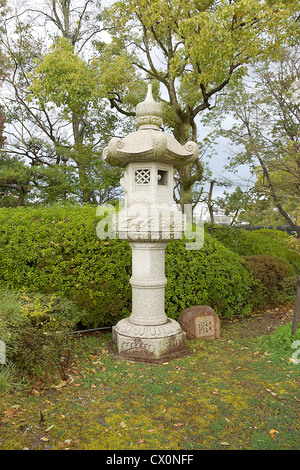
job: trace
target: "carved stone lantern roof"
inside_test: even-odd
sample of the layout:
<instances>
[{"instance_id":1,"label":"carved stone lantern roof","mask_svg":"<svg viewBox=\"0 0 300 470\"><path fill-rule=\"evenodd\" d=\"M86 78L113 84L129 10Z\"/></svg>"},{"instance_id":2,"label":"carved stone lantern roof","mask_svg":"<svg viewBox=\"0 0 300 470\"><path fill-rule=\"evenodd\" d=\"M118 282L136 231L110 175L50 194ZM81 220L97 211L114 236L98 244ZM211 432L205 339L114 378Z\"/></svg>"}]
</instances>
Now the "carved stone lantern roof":
<instances>
[{"instance_id":1,"label":"carved stone lantern roof","mask_svg":"<svg viewBox=\"0 0 300 470\"><path fill-rule=\"evenodd\" d=\"M128 163L135 162L147 162L154 161L172 164L176 168L181 167L193 162L197 158L199 149L196 143L192 141L188 142L183 146L171 135L162 131L160 127L162 124L162 107L160 103L154 101L152 94L152 86L149 84L147 96L144 101L138 104L136 108L136 118L138 130L131 133L122 139L113 137L103 152L103 160L110 165L124 168Z\"/></svg>"}]
</instances>

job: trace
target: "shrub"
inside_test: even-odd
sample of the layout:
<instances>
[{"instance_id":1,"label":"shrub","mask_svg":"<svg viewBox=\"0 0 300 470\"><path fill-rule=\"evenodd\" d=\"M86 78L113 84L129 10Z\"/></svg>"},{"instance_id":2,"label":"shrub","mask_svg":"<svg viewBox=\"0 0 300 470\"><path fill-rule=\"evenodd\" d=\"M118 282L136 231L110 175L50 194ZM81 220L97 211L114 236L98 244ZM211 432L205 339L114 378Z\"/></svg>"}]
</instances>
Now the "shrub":
<instances>
[{"instance_id":1,"label":"shrub","mask_svg":"<svg viewBox=\"0 0 300 470\"><path fill-rule=\"evenodd\" d=\"M261 338L260 350L263 352L267 351L272 355L276 356L280 358L284 357L290 359L295 351L293 348L293 343L296 342L296 346L300 347L299 346L300 340L300 326L299 324L294 337L292 334L292 324L291 322L276 328L275 331L271 335L267 335Z\"/></svg>"},{"instance_id":2,"label":"shrub","mask_svg":"<svg viewBox=\"0 0 300 470\"><path fill-rule=\"evenodd\" d=\"M16 341L17 340L18 332L23 330L25 326L29 324L29 320L23 315L23 311L24 303L18 293L5 289L0 289L0 340L5 343L5 349L6 355L11 355Z\"/></svg>"},{"instance_id":3,"label":"shrub","mask_svg":"<svg viewBox=\"0 0 300 470\"><path fill-rule=\"evenodd\" d=\"M210 305L220 317L231 317L236 314L242 316L250 313L252 305L251 290L253 282L252 277L243 266L241 258L226 248L207 234L202 250L186 251L184 241L175 241L168 244L166 256L166 275L168 282L166 289L166 312L172 318L176 318L181 310L191 305Z\"/></svg>"},{"instance_id":4,"label":"shrub","mask_svg":"<svg viewBox=\"0 0 300 470\"><path fill-rule=\"evenodd\" d=\"M91 206L76 207L68 206L54 206L50 207L5 209L0 209L0 280L11 288L20 288L24 286L30 291L41 292L47 294L56 293L75 302L78 307L89 312L89 320L83 313L82 324L91 327L114 324L117 320L129 314L131 301L131 288L129 284L131 265L131 251L128 243L114 240L108 242L97 239L96 228L99 219L96 215L96 208Z\"/></svg>"},{"instance_id":5,"label":"shrub","mask_svg":"<svg viewBox=\"0 0 300 470\"><path fill-rule=\"evenodd\" d=\"M219 229L215 228L213 236L228 248L236 253L243 256L262 255L273 255L284 259L290 262L295 268L296 272L300 274L300 254L295 251L291 245L291 238L288 233L274 229L266 229L250 231L244 229L226 228Z\"/></svg>"},{"instance_id":6,"label":"shrub","mask_svg":"<svg viewBox=\"0 0 300 470\"><path fill-rule=\"evenodd\" d=\"M22 390L26 387L27 383L25 378L20 375L18 370L14 363L9 361L5 364L0 364L0 395L11 392L17 392Z\"/></svg>"},{"instance_id":7,"label":"shrub","mask_svg":"<svg viewBox=\"0 0 300 470\"><path fill-rule=\"evenodd\" d=\"M23 304L18 294L7 289L0 289L0 340L4 342L5 348L5 363L0 363L0 394L21 390L25 384L25 379L20 374L15 364L9 359L13 354L19 331L23 330L27 320L22 315Z\"/></svg>"},{"instance_id":8,"label":"shrub","mask_svg":"<svg viewBox=\"0 0 300 470\"><path fill-rule=\"evenodd\" d=\"M58 372L63 380L67 380L68 376L68 369L70 365L75 342L76 338L65 330L57 332L51 331L46 332L36 327L26 326L22 332L19 332L19 336L17 340L12 358L13 363L22 371L28 374L42 378L45 378Z\"/></svg>"},{"instance_id":9,"label":"shrub","mask_svg":"<svg viewBox=\"0 0 300 470\"><path fill-rule=\"evenodd\" d=\"M75 328L80 320L80 319L84 318L85 313L81 310L71 301L54 294L49 294L49 295L38 293L31 294L24 291L19 294L23 302L23 308L22 315L30 321L30 325L47 332L66 330L69 331Z\"/></svg>"},{"instance_id":10,"label":"shrub","mask_svg":"<svg viewBox=\"0 0 300 470\"><path fill-rule=\"evenodd\" d=\"M282 302L293 299L295 295L295 290L296 280L295 271L293 267L289 262L282 258L270 255L256 255L254 256L248 256L244 257L245 266L252 275L254 279L258 281L253 287L253 291L254 307L259 308L269 305L277 305Z\"/></svg>"},{"instance_id":11,"label":"shrub","mask_svg":"<svg viewBox=\"0 0 300 470\"><path fill-rule=\"evenodd\" d=\"M70 329L75 327L81 314L75 304L56 295L50 295L21 293L0 289L0 339L6 344L6 354L8 361L16 366L20 371L39 376L44 376L57 369L65 381L67 374L67 369L70 362L73 345L74 337L69 335Z\"/></svg>"},{"instance_id":12,"label":"shrub","mask_svg":"<svg viewBox=\"0 0 300 470\"><path fill-rule=\"evenodd\" d=\"M67 371L70 364L74 345L74 337L69 334L71 330L75 328L79 321L82 317L82 313L73 302L56 295L34 294L27 294L23 293L21 296L24 301L23 315L29 322L21 332L20 330L14 349L13 361L22 369L32 374L40 376L47 375L49 368L58 370L63 380L67 380Z\"/></svg>"},{"instance_id":13,"label":"shrub","mask_svg":"<svg viewBox=\"0 0 300 470\"><path fill-rule=\"evenodd\" d=\"M111 325L131 314L131 287L129 282L131 274L131 250L128 242L117 240L99 240L96 235L96 228L100 218L96 216L96 207L86 205L82 207L76 206L60 206L32 208L0 209L0 280L13 289L25 286L27 290L49 294L56 293L73 301L79 309L83 309L80 320L83 326L90 327ZM202 249L195 251L191 250L187 251L183 240L170 242L166 253L166 275L168 279L166 290L166 312L172 318L176 318L182 309L192 304L208 304L221 316L227 317L249 313L252 305L251 294L252 277L243 265L240 257L207 235Z\"/></svg>"}]
</instances>

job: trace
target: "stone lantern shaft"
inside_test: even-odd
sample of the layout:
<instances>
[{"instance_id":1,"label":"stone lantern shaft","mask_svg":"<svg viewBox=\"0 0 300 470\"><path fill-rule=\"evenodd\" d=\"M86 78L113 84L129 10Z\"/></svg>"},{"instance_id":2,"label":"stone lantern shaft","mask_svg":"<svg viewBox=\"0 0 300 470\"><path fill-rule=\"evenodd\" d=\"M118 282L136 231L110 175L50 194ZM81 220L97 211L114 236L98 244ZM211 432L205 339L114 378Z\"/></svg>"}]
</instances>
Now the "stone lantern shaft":
<instances>
[{"instance_id":1,"label":"stone lantern shaft","mask_svg":"<svg viewBox=\"0 0 300 470\"><path fill-rule=\"evenodd\" d=\"M165 310L165 288L167 281L165 274L165 251L168 241L181 238L185 225L184 216L173 202L174 169L190 163L197 157L199 147L192 141L183 146L170 135L162 131L162 106L153 99L151 85L149 85L146 99L136 107L137 131L127 135L124 139L113 138L103 153L103 160L109 164L124 168L124 175L120 182L125 193L125 207L117 213L114 221L116 233L119 238L129 241L132 251L132 274L130 281L132 288L132 312L129 318L122 319L113 328L113 336L110 350L118 356L130 360L157 362L168 360L189 353L185 341L185 335L178 322L167 317Z\"/></svg>"},{"instance_id":2,"label":"stone lantern shaft","mask_svg":"<svg viewBox=\"0 0 300 470\"><path fill-rule=\"evenodd\" d=\"M168 320L165 310L165 288L167 281L165 274L165 251L167 244L166 242L155 243L139 242L131 242L130 244L132 251L132 275L130 282L132 289L132 312L129 318L130 322L135 325L153 326L166 324Z\"/></svg>"}]
</instances>

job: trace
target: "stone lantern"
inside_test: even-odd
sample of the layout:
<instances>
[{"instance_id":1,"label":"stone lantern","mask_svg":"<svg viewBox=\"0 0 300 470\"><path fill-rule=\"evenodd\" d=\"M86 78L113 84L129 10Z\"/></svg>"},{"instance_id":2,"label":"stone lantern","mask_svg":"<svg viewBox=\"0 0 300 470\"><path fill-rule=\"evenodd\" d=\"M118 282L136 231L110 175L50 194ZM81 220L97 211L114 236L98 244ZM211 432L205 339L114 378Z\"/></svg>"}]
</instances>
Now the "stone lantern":
<instances>
[{"instance_id":1,"label":"stone lantern","mask_svg":"<svg viewBox=\"0 0 300 470\"><path fill-rule=\"evenodd\" d=\"M137 105L136 112L137 131L129 134L123 139L113 137L103 152L103 160L110 165L117 166L125 169L124 175L120 182L125 194L125 206L114 216L114 230L119 238L129 241L132 251L132 274L130 281L132 288L132 312L129 317L121 320L113 328L111 351L120 357L130 360L150 362L160 362L184 355L189 352L185 341L186 337L178 322L167 317L165 310L165 288L167 281L165 274L165 251L168 241L181 238L185 225L184 215L173 202L174 179L173 175L174 169L189 164L197 158L198 148L195 142L189 142L183 146L172 136L162 131L162 105L153 100L151 84L149 85L146 99Z\"/></svg>"}]
</instances>

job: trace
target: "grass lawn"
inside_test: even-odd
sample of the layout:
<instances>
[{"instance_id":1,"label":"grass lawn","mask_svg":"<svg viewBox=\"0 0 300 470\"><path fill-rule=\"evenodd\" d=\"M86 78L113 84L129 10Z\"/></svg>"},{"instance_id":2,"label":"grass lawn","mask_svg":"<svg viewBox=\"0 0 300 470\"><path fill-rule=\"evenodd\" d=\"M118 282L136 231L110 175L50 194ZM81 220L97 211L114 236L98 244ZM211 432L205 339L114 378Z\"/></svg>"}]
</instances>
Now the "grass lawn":
<instances>
[{"instance_id":1,"label":"grass lawn","mask_svg":"<svg viewBox=\"0 0 300 470\"><path fill-rule=\"evenodd\" d=\"M278 313L273 315L256 317L247 320L226 322L221 324L221 338L215 341L201 340L186 342L194 354L163 364L147 364L117 360L107 353L106 345L111 338L110 334L95 334L78 338L68 381L63 383L57 374L47 378L47 383L31 382L24 391L0 395L0 449L20 450L25 448L37 450L57 449L86 450L248 450L291 450L300 448L299 405L299 365L292 363L289 358L261 351L261 339L272 330L272 322ZM291 320L292 310L288 309L283 316L283 321Z\"/></svg>"}]
</instances>

